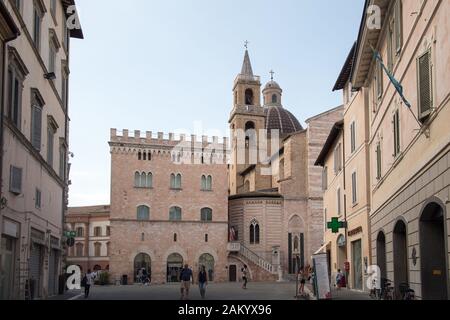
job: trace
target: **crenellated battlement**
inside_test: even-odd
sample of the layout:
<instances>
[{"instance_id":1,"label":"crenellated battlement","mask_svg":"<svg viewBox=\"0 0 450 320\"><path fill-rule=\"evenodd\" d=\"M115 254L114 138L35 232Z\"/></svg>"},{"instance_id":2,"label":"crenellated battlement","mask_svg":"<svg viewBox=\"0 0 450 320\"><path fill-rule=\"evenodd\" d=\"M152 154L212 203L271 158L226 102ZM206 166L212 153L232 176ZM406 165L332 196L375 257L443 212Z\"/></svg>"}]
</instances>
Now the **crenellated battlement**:
<instances>
[{"instance_id":1,"label":"crenellated battlement","mask_svg":"<svg viewBox=\"0 0 450 320\"><path fill-rule=\"evenodd\" d=\"M110 142L113 143L142 144L152 146L176 146L181 143L186 142L190 142L194 144L201 144L204 146L213 144L218 148L222 147L223 149L227 149L229 144L229 139L225 137L219 141L219 137L215 136L212 137L206 136L199 137L195 135L188 136L184 134L165 133L161 132L155 133L151 131L142 132L139 130L131 131L127 129L120 131L112 127L110 134Z\"/></svg>"}]
</instances>

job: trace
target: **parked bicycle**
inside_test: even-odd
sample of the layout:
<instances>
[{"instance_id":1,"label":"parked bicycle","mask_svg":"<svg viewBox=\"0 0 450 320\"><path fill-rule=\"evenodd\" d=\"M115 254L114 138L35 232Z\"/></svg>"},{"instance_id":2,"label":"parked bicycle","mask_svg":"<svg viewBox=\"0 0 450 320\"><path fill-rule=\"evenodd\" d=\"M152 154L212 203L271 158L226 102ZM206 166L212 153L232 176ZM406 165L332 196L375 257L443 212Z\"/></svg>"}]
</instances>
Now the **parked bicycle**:
<instances>
[{"instance_id":1,"label":"parked bicycle","mask_svg":"<svg viewBox=\"0 0 450 320\"><path fill-rule=\"evenodd\" d=\"M403 300L415 300L415 291L411 289L408 283L402 283L399 285L399 289L402 301Z\"/></svg>"}]
</instances>

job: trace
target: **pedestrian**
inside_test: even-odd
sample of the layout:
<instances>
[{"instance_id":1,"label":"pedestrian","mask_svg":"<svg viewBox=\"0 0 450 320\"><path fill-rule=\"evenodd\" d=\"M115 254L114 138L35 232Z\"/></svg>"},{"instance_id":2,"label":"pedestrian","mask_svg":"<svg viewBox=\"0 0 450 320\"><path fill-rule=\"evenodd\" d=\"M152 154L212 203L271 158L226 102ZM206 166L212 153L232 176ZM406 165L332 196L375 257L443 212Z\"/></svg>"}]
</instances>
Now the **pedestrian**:
<instances>
[{"instance_id":1,"label":"pedestrian","mask_svg":"<svg viewBox=\"0 0 450 320\"><path fill-rule=\"evenodd\" d=\"M189 267L186 263L184 267L181 271L180 275L181 287L180 292L181 290L181 300L188 300L189 298L189 293L191 281L194 282L192 270Z\"/></svg>"},{"instance_id":2,"label":"pedestrian","mask_svg":"<svg viewBox=\"0 0 450 320\"><path fill-rule=\"evenodd\" d=\"M304 296L305 294L304 288L306 283L306 280L308 276L307 274L308 272L307 268L301 268L299 274L299 280L300 284L299 291L300 296Z\"/></svg>"},{"instance_id":3,"label":"pedestrian","mask_svg":"<svg viewBox=\"0 0 450 320\"><path fill-rule=\"evenodd\" d=\"M340 290L342 286L342 281L344 276L342 272L341 273L341 269L338 269L338 271L336 277L336 284L337 290Z\"/></svg>"},{"instance_id":4,"label":"pedestrian","mask_svg":"<svg viewBox=\"0 0 450 320\"><path fill-rule=\"evenodd\" d=\"M89 269L87 273L86 272L84 280L85 288L85 298L86 300L89 296L91 286L94 285L95 275L96 274L92 273L90 269Z\"/></svg>"},{"instance_id":5,"label":"pedestrian","mask_svg":"<svg viewBox=\"0 0 450 320\"><path fill-rule=\"evenodd\" d=\"M245 290L247 289L248 277L248 269L247 265L244 265L243 269L242 267L242 271L243 287L241 287Z\"/></svg>"},{"instance_id":6,"label":"pedestrian","mask_svg":"<svg viewBox=\"0 0 450 320\"><path fill-rule=\"evenodd\" d=\"M141 285L142 283L143 269L142 268L138 270L137 276L137 280Z\"/></svg>"},{"instance_id":7,"label":"pedestrian","mask_svg":"<svg viewBox=\"0 0 450 320\"><path fill-rule=\"evenodd\" d=\"M144 267L142 270L142 277L143 281L142 279L143 284L147 286L148 284L149 286L149 279L147 271Z\"/></svg>"},{"instance_id":8,"label":"pedestrian","mask_svg":"<svg viewBox=\"0 0 450 320\"><path fill-rule=\"evenodd\" d=\"M205 299L206 291L206 287L208 283L208 277L205 266L201 266L201 269L198 276L199 287L202 300L203 299Z\"/></svg>"}]
</instances>

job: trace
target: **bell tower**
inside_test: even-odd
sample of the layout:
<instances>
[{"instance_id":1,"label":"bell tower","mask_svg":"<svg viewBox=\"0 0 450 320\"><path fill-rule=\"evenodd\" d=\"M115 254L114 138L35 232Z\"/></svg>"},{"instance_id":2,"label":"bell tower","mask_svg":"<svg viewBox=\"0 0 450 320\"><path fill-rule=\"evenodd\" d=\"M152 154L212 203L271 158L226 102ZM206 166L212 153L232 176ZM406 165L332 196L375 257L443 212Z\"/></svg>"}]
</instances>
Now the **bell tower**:
<instances>
[{"instance_id":1,"label":"bell tower","mask_svg":"<svg viewBox=\"0 0 450 320\"><path fill-rule=\"evenodd\" d=\"M254 191L259 188L260 179L255 179L258 174L260 161L259 157L258 142L260 130L265 130L266 115L265 111L261 104L261 87L260 76L254 76L246 41L244 59L241 71L237 76L234 82L233 91L233 109L229 120L231 132L231 157L229 183L230 195ZM255 171L257 175L245 174L251 171Z\"/></svg>"}]
</instances>

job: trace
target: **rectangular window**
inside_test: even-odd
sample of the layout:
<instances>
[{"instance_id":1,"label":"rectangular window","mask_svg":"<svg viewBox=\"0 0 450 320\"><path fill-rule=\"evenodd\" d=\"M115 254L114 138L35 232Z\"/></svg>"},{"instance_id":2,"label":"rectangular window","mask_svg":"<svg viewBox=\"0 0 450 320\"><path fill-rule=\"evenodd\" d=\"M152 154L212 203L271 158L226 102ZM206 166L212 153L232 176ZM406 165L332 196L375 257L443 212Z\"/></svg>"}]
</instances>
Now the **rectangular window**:
<instances>
[{"instance_id":1,"label":"rectangular window","mask_svg":"<svg viewBox=\"0 0 450 320\"><path fill-rule=\"evenodd\" d=\"M50 124L49 123L47 130L47 161L49 165L53 167L53 162L54 146L54 142L55 128Z\"/></svg>"},{"instance_id":2,"label":"rectangular window","mask_svg":"<svg viewBox=\"0 0 450 320\"><path fill-rule=\"evenodd\" d=\"M394 47L393 42L395 37L394 34L394 21L391 21L389 24L388 32L387 37L387 49L388 63L388 67L389 71L393 72L394 60L394 52L393 54Z\"/></svg>"},{"instance_id":3,"label":"rectangular window","mask_svg":"<svg viewBox=\"0 0 450 320\"><path fill-rule=\"evenodd\" d=\"M326 191L328 187L328 167L325 166L322 173L322 187L323 191Z\"/></svg>"},{"instance_id":4,"label":"rectangular window","mask_svg":"<svg viewBox=\"0 0 450 320\"><path fill-rule=\"evenodd\" d=\"M338 216L341 216L341 190L339 187L337 190L337 212Z\"/></svg>"},{"instance_id":5,"label":"rectangular window","mask_svg":"<svg viewBox=\"0 0 450 320\"><path fill-rule=\"evenodd\" d=\"M35 194L35 206L37 209L41 209L41 191L38 189L36 189Z\"/></svg>"},{"instance_id":6,"label":"rectangular window","mask_svg":"<svg viewBox=\"0 0 450 320\"><path fill-rule=\"evenodd\" d=\"M41 146L42 124L42 107L36 104L35 103L32 107L31 128L31 142L34 148L39 151L41 150Z\"/></svg>"},{"instance_id":7,"label":"rectangular window","mask_svg":"<svg viewBox=\"0 0 450 320\"><path fill-rule=\"evenodd\" d=\"M400 154L401 147L400 146L400 125L399 110L396 110L393 117L393 121L394 139L394 152L393 156L396 157Z\"/></svg>"},{"instance_id":8,"label":"rectangular window","mask_svg":"<svg viewBox=\"0 0 450 320\"><path fill-rule=\"evenodd\" d=\"M56 8L57 0L51 0L50 4L50 8L51 14L54 16L52 17L56 17Z\"/></svg>"},{"instance_id":9,"label":"rectangular window","mask_svg":"<svg viewBox=\"0 0 450 320\"><path fill-rule=\"evenodd\" d=\"M382 173L382 162L381 164L382 158L381 149L381 145L382 144L378 143L376 149L376 157L377 169L377 173L376 177L378 180L381 179Z\"/></svg>"},{"instance_id":10,"label":"rectangular window","mask_svg":"<svg viewBox=\"0 0 450 320\"><path fill-rule=\"evenodd\" d=\"M66 148L64 145L61 145L60 147L60 151L59 168L59 175L62 180L65 181L66 175L66 159L67 155Z\"/></svg>"},{"instance_id":11,"label":"rectangular window","mask_svg":"<svg viewBox=\"0 0 450 320\"><path fill-rule=\"evenodd\" d=\"M67 110L67 102L68 84L68 77L67 72L65 67L65 63L63 63L61 67L62 67L61 84L61 99L63 103L64 110Z\"/></svg>"},{"instance_id":12,"label":"rectangular window","mask_svg":"<svg viewBox=\"0 0 450 320\"><path fill-rule=\"evenodd\" d=\"M17 71L13 68L8 69L8 116L11 121L19 130L21 126L21 102L22 86L22 82L17 75Z\"/></svg>"},{"instance_id":13,"label":"rectangular window","mask_svg":"<svg viewBox=\"0 0 450 320\"><path fill-rule=\"evenodd\" d=\"M56 54L56 50L53 44L51 42L49 50L49 72L55 72Z\"/></svg>"},{"instance_id":14,"label":"rectangular window","mask_svg":"<svg viewBox=\"0 0 450 320\"><path fill-rule=\"evenodd\" d=\"M355 152L356 148L356 126L355 122L352 122L350 126L351 140L351 153Z\"/></svg>"},{"instance_id":15,"label":"rectangular window","mask_svg":"<svg viewBox=\"0 0 450 320\"><path fill-rule=\"evenodd\" d=\"M40 51L41 28L42 19L42 15L40 9L35 6L33 12L34 10L34 23L33 40L38 51Z\"/></svg>"},{"instance_id":16,"label":"rectangular window","mask_svg":"<svg viewBox=\"0 0 450 320\"><path fill-rule=\"evenodd\" d=\"M383 69L380 61L378 60L377 59L376 68L376 91L378 100L380 100L382 98L383 92Z\"/></svg>"},{"instance_id":17,"label":"rectangular window","mask_svg":"<svg viewBox=\"0 0 450 320\"><path fill-rule=\"evenodd\" d=\"M341 153L342 149L341 147L341 143L339 143L336 148L334 154L334 168L335 174L337 174L341 171L342 167Z\"/></svg>"},{"instance_id":18,"label":"rectangular window","mask_svg":"<svg viewBox=\"0 0 450 320\"><path fill-rule=\"evenodd\" d=\"M14 194L18 195L22 193L22 168L14 167L16 166L11 166L10 171L10 192Z\"/></svg>"},{"instance_id":19,"label":"rectangular window","mask_svg":"<svg viewBox=\"0 0 450 320\"><path fill-rule=\"evenodd\" d=\"M431 51L429 50L418 58L418 76L419 110L419 119L424 120L430 114L433 106L433 93L432 86L433 88L432 74Z\"/></svg>"},{"instance_id":20,"label":"rectangular window","mask_svg":"<svg viewBox=\"0 0 450 320\"><path fill-rule=\"evenodd\" d=\"M402 15L402 2L401 0L397 0L395 4L394 11L394 16L395 26L394 24L395 30L395 45L396 53L398 54L401 52L403 43L403 37L402 33L403 29L402 22L403 22Z\"/></svg>"},{"instance_id":21,"label":"rectangular window","mask_svg":"<svg viewBox=\"0 0 450 320\"><path fill-rule=\"evenodd\" d=\"M357 174L358 173L354 172L352 174L352 203L355 204L357 203Z\"/></svg>"}]
</instances>

